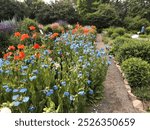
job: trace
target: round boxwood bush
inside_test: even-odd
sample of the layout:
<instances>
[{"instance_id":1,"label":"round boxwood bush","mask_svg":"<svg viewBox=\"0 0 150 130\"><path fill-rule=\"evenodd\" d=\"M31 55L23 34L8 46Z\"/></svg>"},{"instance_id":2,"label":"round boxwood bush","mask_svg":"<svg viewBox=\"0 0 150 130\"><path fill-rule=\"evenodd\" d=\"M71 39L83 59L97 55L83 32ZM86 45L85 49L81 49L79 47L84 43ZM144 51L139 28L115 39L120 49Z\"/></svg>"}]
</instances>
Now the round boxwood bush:
<instances>
[{"instance_id":1,"label":"round boxwood bush","mask_svg":"<svg viewBox=\"0 0 150 130\"><path fill-rule=\"evenodd\" d=\"M122 63L122 67L121 65L123 71L125 74L125 76L129 83L131 87L145 87L149 85L150 81L150 64L147 62L139 58L130 58L126 60Z\"/></svg>"},{"instance_id":2,"label":"round boxwood bush","mask_svg":"<svg viewBox=\"0 0 150 130\"><path fill-rule=\"evenodd\" d=\"M125 34L125 29L120 27L119 27L115 29L115 33L119 34L121 36Z\"/></svg>"},{"instance_id":3,"label":"round boxwood bush","mask_svg":"<svg viewBox=\"0 0 150 130\"><path fill-rule=\"evenodd\" d=\"M140 58L149 62L150 64L150 42L144 41L135 40L135 41L132 40L130 41L129 42L122 45L119 49L117 53L116 58L120 63L125 60L129 58L134 57Z\"/></svg>"}]
</instances>

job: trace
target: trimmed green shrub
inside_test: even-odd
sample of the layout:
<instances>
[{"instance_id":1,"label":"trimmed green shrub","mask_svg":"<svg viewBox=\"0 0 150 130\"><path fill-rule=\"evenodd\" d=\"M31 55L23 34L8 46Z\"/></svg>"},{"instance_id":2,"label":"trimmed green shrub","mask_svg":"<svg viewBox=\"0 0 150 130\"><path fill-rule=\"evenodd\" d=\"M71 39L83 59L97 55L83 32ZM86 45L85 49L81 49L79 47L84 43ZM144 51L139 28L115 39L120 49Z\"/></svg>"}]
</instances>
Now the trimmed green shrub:
<instances>
[{"instance_id":1,"label":"trimmed green shrub","mask_svg":"<svg viewBox=\"0 0 150 130\"><path fill-rule=\"evenodd\" d=\"M130 58L126 60L122 63L122 67L121 65L123 71L125 74L126 79L127 79L131 87L145 87L149 86L150 80L150 64L147 64L149 63L139 58Z\"/></svg>"},{"instance_id":2,"label":"trimmed green shrub","mask_svg":"<svg viewBox=\"0 0 150 130\"><path fill-rule=\"evenodd\" d=\"M125 29L120 27L116 28L115 29L114 31L116 31L114 32L120 35L121 36L125 34Z\"/></svg>"},{"instance_id":3,"label":"trimmed green shrub","mask_svg":"<svg viewBox=\"0 0 150 130\"><path fill-rule=\"evenodd\" d=\"M150 64L150 42L144 41L135 40L135 41L132 40L130 41L129 42L122 45L119 49L117 53L116 58L120 63L125 60L129 58L134 57L140 58L149 62Z\"/></svg>"},{"instance_id":4,"label":"trimmed green shrub","mask_svg":"<svg viewBox=\"0 0 150 130\"><path fill-rule=\"evenodd\" d=\"M135 41L130 38L128 38L121 36L122 37L117 37L114 41L112 47L110 51L111 54L116 55L116 54L121 46L124 44L130 42L128 41L133 41L133 42Z\"/></svg>"}]
</instances>

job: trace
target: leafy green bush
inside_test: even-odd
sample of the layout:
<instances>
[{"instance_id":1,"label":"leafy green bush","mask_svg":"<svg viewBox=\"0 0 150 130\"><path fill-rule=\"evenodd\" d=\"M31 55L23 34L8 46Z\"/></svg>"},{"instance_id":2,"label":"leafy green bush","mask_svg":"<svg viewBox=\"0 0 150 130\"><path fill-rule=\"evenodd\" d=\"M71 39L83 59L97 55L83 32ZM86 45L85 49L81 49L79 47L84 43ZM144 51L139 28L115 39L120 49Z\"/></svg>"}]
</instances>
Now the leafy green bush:
<instances>
[{"instance_id":1,"label":"leafy green bush","mask_svg":"<svg viewBox=\"0 0 150 130\"><path fill-rule=\"evenodd\" d=\"M146 28L146 34L150 34L150 26L149 26L147 27Z\"/></svg>"},{"instance_id":2,"label":"leafy green bush","mask_svg":"<svg viewBox=\"0 0 150 130\"><path fill-rule=\"evenodd\" d=\"M111 36L112 39L114 39L118 37L120 35L118 33L114 32Z\"/></svg>"},{"instance_id":3,"label":"leafy green bush","mask_svg":"<svg viewBox=\"0 0 150 130\"><path fill-rule=\"evenodd\" d=\"M125 77L126 77L131 87L145 87L149 86L150 80L150 64L147 62L139 58L130 58L126 60L122 63L122 66L121 66L124 73L125 73Z\"/></svg>"},{"instance_id":4,"label":"leafy green bush","mask_svg":"<svg viewBox=\"0 0 150 130\"><path fill-rule=\"evenodd\" d=\"M114 32L120 35L121 36L125 34L125 29L120 27L116 28L115 29L114 31L116 31Z\"/></svg>"},{"instance_id":5,"label":"leafy green bush","mask_svg":"<svg viewBox=\"0 0 150 130\"><path fill-rule=\"evenodd\" d=\"M124 44L120 47L116 56L116 59L120 62L121 62L129 58L134 57L140 58L149 62L150 64L150 43L146 41L142 41L136 40L132 41L134 40L130 40L128 43Z\"/></svg>"},{"instance_id":6,"label":"leafy green bush","mask_svg":"<svg viewBox=\"0 0 150 130\"><path fill-rule=\"evenodd\" d=\"M135 41L130 38L128 38L121 36L122 37L117 37L113 42L112 47L110 51L111 54L116 55L119 49L122 45L131 41Z\"/></svg>"},{"instance_id":7,"label":"leafy green bush","mask_svg":"<svg viewBox=\"0 0 150 130\"><path fill-rule=\"evenodd\" d=\"M39 31L38 28L38 23L31 19L27 18L26 18L22 21L21 21L19 26L18 31L24 33L30 33L30 29L29 28L30 26L34 26L36 28L35 31Z\"/></svg>"}]
</instances>

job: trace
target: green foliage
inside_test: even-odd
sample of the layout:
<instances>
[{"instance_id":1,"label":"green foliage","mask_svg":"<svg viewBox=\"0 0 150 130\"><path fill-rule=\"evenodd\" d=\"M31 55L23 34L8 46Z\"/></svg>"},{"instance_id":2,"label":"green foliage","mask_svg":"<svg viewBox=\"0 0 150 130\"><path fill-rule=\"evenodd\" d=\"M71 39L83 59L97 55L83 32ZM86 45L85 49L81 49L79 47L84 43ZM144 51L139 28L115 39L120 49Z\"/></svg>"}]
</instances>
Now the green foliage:
<instances>
[{"instance_id":1,"label":"green foliage","mask_svg":"<svg viewBox=\"0 0 150 130\"><path fill-rule=\"evenodd\" d=\"M149 26L147 27L146 28L146 34L150 34L150 26Z\"/></svg>"},{"instance_id":2,"label":"green foliage","mask_svg":"<svg viewBox=\"0 0 150 130\"><path fill-rule=\"evenodd\" d=\"M130 42L124 44L120 47L116 56L117 60L120 62L121 62L129 58L134 57L140 58L149 62L150 64L150 43L146 41L142 41L141 39L141 41L137 40L133 40L129 41Z\"/></svg>"},{"instance_id":3,"label":"green foliage","mask_svg":"<svg viewBox=\"0 0 150 130\"><path fill-rule=\"evenodd\" d=\"M123 44L133 41L133 42L135 41L130 38L128 38L121 36L122 37L117 37L113 42L112 47L110 51L111 54L116 55L117 54L119 49Z\"/></svg>"},{"instance_id":4,"label":"green foliage","mask_svg":"<svg viewBox=\"0 0 150 130\"><path fill-rule=\"evenodd\" d=\"M24 3L16 1L17 0L0 0L0 6L1 4L0 8L1 12L0 10L0 21L2 20L6 20L14 18L12 17L15 16L19 19L21 19L26 16L28 16L28 11L27 7Z\"/></svg>"},{"instance_id":5,"label":"green foliage","mask_svg":"<svg viewBox=\"0 0 150 130\"><path fill-rule=\"evenodd\" d=\"M124 25L126 29L127 28L129 30L135 30L140 31L141 28L144 24L144 26L148 26L150 24L148 20L144 18L142 18L138 16L136 17L132 18L134 17L126 17L124 21Z\"/></svg>"},{"instance_id":6,"label":"green foliage","mask_svg":"<svg viewBox=\"0 0 150 130\"><path fill-rule=\"evenodd\" d=\"M124 35L126 31L124 28L118 27L119 28L115 28L114 32L115 30L115 34L116 33L120 36Z\"/></svg>"},{"instance_id":7,"label":"green foliage","mask_svg":"<svg viewBox=\"0 0 150 130\"><path fill-rule=\"evenodd\" d=\"M122 63L122 67L121 65L123 71L125 74L125 76L129 83L131 87L148 87L150 82L150 64L147 62L139 58L130 58L126 60Z\"/></svg>"},{"instance_id":8,"label":"green foliage","mask_svg":"<svg viewBox=\"0 0 150 130\"><path fill-rule=\"evenodd\" d=\"M30 33L30 31L29 27L32 26L36 27L36 31L39 31L38 24L38 23L31 19L27 18L26 18L22 21L21 21L19 26L17 30L18 31L24 33Z\"/></svg>"},{"instance_id":9,"label":"green foliage","mask_svg":"<svg viewBox=\"0 0 150 130\"><path fill-rule=\"evenodd\" d=\"M40 23L45 24L49 24L57 21L58 20L63 20L69 22L71 24L75 24L78 20L79 22L79 17L77 12L70 2L60 1L56 1L58 2L53 3L50 5L43 5L38 11L38 13L36 13L36 20Z\"/></svg>"}]
</instances>

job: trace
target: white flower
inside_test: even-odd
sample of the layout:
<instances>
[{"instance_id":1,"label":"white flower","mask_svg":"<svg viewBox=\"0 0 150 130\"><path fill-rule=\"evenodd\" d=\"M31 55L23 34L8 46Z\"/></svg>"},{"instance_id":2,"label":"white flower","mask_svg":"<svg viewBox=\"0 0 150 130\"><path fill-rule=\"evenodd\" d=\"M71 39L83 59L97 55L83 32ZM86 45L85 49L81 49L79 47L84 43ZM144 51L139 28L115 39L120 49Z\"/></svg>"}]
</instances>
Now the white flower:
<instances>
[{"instance_id":1,"label":"white flower","mask_svg":"<svg viewBox=\"0 0 150 130\"><path fill-rule=\"evenodd\" d=\"M58 63L54 63L54 66L57 70L60 66L60 64Z\"/></svg>"},{"instance_id":2,"label":"white flower","mask_svg":"<svg viewBox=\"0 0 150 130\"><path fill-rule=\"evenodd\" d=\"M11 109L7 107L5 107L1 109L0 112L1 113L11 113Z\"/></svg>"}]
</instances>

